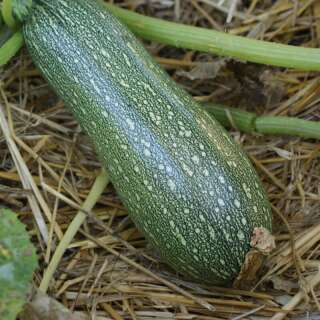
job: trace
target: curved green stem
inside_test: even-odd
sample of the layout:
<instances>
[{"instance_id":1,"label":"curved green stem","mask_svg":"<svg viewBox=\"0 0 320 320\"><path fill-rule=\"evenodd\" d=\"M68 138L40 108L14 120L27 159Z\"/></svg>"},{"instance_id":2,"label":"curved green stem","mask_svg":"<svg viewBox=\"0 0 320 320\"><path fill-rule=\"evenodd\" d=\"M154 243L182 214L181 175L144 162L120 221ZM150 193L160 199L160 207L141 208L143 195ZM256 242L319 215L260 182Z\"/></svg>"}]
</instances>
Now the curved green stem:
<instances>
[{"instance_id":1,"label":"curved green stem","mask_svg":"<svg viewBox=\"0 0 320 320\"><path fill-rule=\"evenodd\" d=\"M17 28L17 24L13 16L12 4L12 0L3 0L2 5L2 14L5 24L12 29L13 29Z\"/></svg>"},{"instance_id":2,"label":"curved green stem","mask_svg":"<svg viewBox=\"0 0 320 320\"><path fill-rule=\"evenodd\" d=\"M2 66L9 62L12 57L19 51L22 46L24 41L23 38L21 31L18 31L12 35L3 45L0 49L0 66Z\"/></svg>"},{"instance_id":3,"label":"curved green stem","mask_svg":"<svg viewBox=\"0 0 320 320\"><path fill-rule=\"evenodd\" d=\"M108 9L130 28L134 33L143 38L171 45L176 47L185 48L216 54L222 56L228 56L239 59L257 63L305 70L320 71L320 49L299 47L252 39L198 27L185 25L149 17L105 3Z\"/></svg>"},{"instance_id":4,"label":"curved green stem","mask_svg":"<svg viewBox=\"0 0 320 320\"><path fill-rule=\"evenodd\" d=\"M255 132L265 134L280 134L299 136L305 138L313 138L320 139L320 123L301 119L286 117L257 116L256 114L215 104L207 104L203 107L226 127L233 127L241 131L249 133ZM251 39L228 35L218 32L192 27L185 26L152 18L146 17L108 4L109 9L127 24L131 28L142 36L146 32L146 38L153 40L161 39L178 46L182 43L180 28L184 30L195 31L191 38L196 40L196 34L200 32L206 34L219 34L217 39L221 39L226 36L237 39L240 43L245 44L247 40L251 43ZM282 55L287 50L297 50L297 53L306 52L305 59L304 69L311 69L316 70L320 69L320 60L309 59L316 56L320 57L319 49L312 49L281 45L254 40L255 44L266 45L275 48L279 47L283 48ZM17 31L5 43L0 49L0 66L4 65L16 54L23 44L23 37L21 31ZM299 67L298 53L295 58L291 60L286 57L286 63L292 66ZM186 40L191 48L196 49L197 41ZM283 56L275 56L273 62L278 62L284 60ZM243 54L250 55L250 46L244 49ZM202 44L208 48L211 46L204 40ZM171 42L177 36L176 43ZM225 50L232 50L230 46ZM178 26L177 30L173 29ZM161 29L164 25L165 29ZM252 53L254 58L254 51ZM216 41L221 44L222 42ZM172 33L174 37L171 37Z\"/></svg>"},{"instance_id":5,"label":"curved green stem","mask_svg":"<svg viewBox=\"0 0 320 320\"><path fill-rule=\"evenodd\" d=\"M237 130L248 133L255 133L279 135L288 135L297 136L305 138L311 138L320 139L320 123L318 122L299 119L291 117L269 116L258 116L254 113L249 112L234 108L231 108L221 105L209 103L203 105L206 111L216 118L223 126L236 128ZM0 49L0 66L6 64L16 53L21 47L23 43L23 38L21 32L16 32Z\"/></svg>"},{"instance_id":6,"label":"curved green stem","mask_svg":"<svg viewBox=\"0 0 320 320\"><path fill-rule=\"evenodd\" d=\"M241 110L217 104L207 103L203 105L204 109L225 127L230 128L234 128L240 131L248 133L256 133L276 135L283 135L298 136L304 138L309 138L320 139L320 122L299 119L294 117L272 116L259 116L254 113Z\"/></svg>"},{"instance_id":7,"label":"curved green stem","mask_svg":"<svg viewBox=\"0 0 320 320\"><path fill-rule=\"evenodd\" d=\"M86 212L91 211L93 207L96 203L100 197L105 188L109 182L109 178L107 172L103 169L97 178L93 186L91 189L89 194L82 206L82 210L79 210L69 226L55 251L53 256L45 272L42 280L39 287L40 291L46 292L49 286L50 282L63 255L76 234L81 226L85 220L87 216Z\"/></svg>"},{"instance_id":8,"label":"curved green stem","mask_svg":"<svg viewBox=\"0 0 320 320\"><path fill-rule=\"evenodd\" d=\"M144 38L180 47L212 53L224 56L230 56L236 58L264 64L268 64L277 66L288 67L304 70L311 70L316 71L320 70L320 49L298 47L251 39L197 27L183 25L154 18L147 17L127 10L122 9L110 4L106 4L110 11L126 24L134 32L138 35ZM10 2L10 0L5 0L5 2ZM2 52L0 52L0 61L1 57Z\"/></svg>"}]
</instances>

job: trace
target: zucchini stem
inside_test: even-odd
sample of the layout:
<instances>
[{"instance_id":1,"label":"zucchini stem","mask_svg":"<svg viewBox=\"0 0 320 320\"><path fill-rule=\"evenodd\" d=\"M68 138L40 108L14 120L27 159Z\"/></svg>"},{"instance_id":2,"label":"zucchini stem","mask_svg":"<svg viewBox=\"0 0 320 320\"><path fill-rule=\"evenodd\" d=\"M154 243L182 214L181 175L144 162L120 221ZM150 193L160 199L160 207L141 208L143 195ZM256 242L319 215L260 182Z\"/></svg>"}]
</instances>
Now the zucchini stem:
<instances>
[{"instance_id":1,"label":"zucchini stem","mask_svg":"<svg viewBox=\"0 0 320 320\"><path fill-rule=\"evenodd\" d=\"M320 122L301 119L295 117L275 116L258 116L257 114L250 112L217 104L207 103L203 105L204 109L226 128L234 128L240 131L248 133L257 133L271 135L283 135L298 136L304 138L309 138L320 139Z\"/></svg>"},{"instance_id":2,"label":"zucchini stem","mask_svg":"<svg viewBox=\"0 0 320 320\"><path fill-rule=\"evenodd\" d=\"M149 17L105 3L106 7L124 23L135 33L140 37L182 48L201 51L216 54L222 56L228 56L239 59L257 63L283 67L292 68L308 71L320 71L320 49L314 48L307 48L276 43L246 38L208 29L180 24ZM2 12L5 22L12 27L17 26L12 15L11 0L4 0L3 5ZM0 61L3 54L1 48L0 55Z\"/></svg>"},{"instance_id":3,"label":"zucchini stem","mask_svg":"<svg viewBox=\"0 0 320 320\"><path fill-rule=\"evenodd\" d=\"M152 40L192 49L223 54L227 54L237 58L246 57L251 61L263 63L267 62L267 56L271 57L270 64L282 66L300 67L307 70L320 70L320 49L303 48L266 42L258 40L254 40L210 30L178 24L144 16L112 5L106 4L108 8L135 32L142 37ZM229 128L231 127L247 133L255 133L279 135L291 135L306 138L311 138L320 139L320 125L318 122L289 117L260 116L249 112L216 104L205 104L204 108L224 126ZM23 44L23 36L21 31L16 31L0 48L0 66L5 65L19 50ZM10 21L12 17L11 0L4 0L2 10L5 21ZM264 46L269 46L271 51L267 52L263 50ZM295 55L288 55L293 50L297 50ZM245 47L239 51L235 49L241 46ZM214 39L215 45L209 43ZM257 56L257 52L262 53ZM225 48L222 47L226 44ZM302 64L299 63L303 60Z\"/></svg>"},{"instance_id":4,"label":"zucchini stem","mask_svg":"<svg viewBox=\"0 0 320 320\"><path fill-rule=\"evenodd\" d=\"M125 24L137 35L145 39L151 40L181 48L184 48L216 54L220 56L227 56L242 60L263 64L267 64L275 66L298 69L308 71L320 71L320 49L294 46L252 39L246 37L233 35L222 32L166 21L146 16L105 3L106 7Z\"/></svg>"}]
</instances>

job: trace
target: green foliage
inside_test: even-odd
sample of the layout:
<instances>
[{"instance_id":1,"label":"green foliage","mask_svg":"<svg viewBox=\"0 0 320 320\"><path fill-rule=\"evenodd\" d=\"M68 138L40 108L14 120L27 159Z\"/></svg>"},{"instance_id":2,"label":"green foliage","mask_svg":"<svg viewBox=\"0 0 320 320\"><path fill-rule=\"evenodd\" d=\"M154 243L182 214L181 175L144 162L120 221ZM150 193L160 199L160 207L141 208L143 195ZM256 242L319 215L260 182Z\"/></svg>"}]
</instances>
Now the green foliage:
<instances>
[{"instance_id":1,"label":"green foliage","mask_svg":"<svg viewBox=\"0 0 320 320\"><path fill-rule=\"evenodd\" d=\"M32 6L32 0L12 0L12 8L14 17L19 21L22 22L26 19L29 14L30 10Z\"/></svg>"},{"instance_id":2,"label":"green foliage","mask_svg":"<svg viewBox=\"0 0 320 320\"><path fill-rule=\"evenodd\" d=\"M10 210L0 208L0 293L0 319L5 320L14 320L24 304L30 281L31 281L33 272L37 266L37 259L35 249L30 240L23 224L18 219L15 213Z\"/></svg>"}]
</instances>

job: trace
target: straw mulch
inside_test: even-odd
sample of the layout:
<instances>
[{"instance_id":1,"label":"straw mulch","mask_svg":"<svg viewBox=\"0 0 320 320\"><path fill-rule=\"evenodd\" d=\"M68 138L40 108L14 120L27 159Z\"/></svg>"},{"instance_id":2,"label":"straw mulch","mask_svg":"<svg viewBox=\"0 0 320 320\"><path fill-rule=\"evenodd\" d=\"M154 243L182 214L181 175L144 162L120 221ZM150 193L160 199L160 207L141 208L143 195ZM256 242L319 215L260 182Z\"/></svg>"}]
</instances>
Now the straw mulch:
<instances>
[{"instance_id":1,"label":"straw mulch","mask_svg":"<svg viewBox=\"0 0 320 320\"><path fill-rule=\"evenodd\" d=\"M176 274L160 261L134 226L110 184L93 210L96 219L89 218L60 262L49 290L49 296L60 302L70 310L82 312L76 318L86 315L91 319L265 319L272 318L319 319L320 305L317 284L320 280L319 262L320 232L320 141L281 136L261 136L244 134L232 129L231 134L243 147L253 162L267 191L274 210L274 231L277 247L267 259L255 285L248 290L212 287L193 283ZM35 69L27 53L24 49L1 73L1 104L7 120L1 120L1 127L8 125L12 135L6 139L0 129L0 202L16 211L26 226L38 251L39 265L34 277L34 287L38 286L57 244L89 191L101 167L89 140L79 129L78 124ZM305 119L320 120L320 85L317 73L296 71L252 64L174 48L148 42L146 46L171 76L200 101L215 101L263 114L297 116ZM259 39L313 47L318 47L320 42L320 0L238 1L238 7L233 11L233 1L195 0L167 0L151 1L141 0L122 3L123 6L150 15L183 23L222 30ZM33 219L36 214L44 215L51 236L48 248L43 241ZM44 298L43 304L47 303L53 320L59 305L55 307ZM110 253L106 248L112 248L123 256ZM282 308L291 310L287 313L281 313ZM109 234L110 228L116 236Z\"/></svg>"}]
</instances>

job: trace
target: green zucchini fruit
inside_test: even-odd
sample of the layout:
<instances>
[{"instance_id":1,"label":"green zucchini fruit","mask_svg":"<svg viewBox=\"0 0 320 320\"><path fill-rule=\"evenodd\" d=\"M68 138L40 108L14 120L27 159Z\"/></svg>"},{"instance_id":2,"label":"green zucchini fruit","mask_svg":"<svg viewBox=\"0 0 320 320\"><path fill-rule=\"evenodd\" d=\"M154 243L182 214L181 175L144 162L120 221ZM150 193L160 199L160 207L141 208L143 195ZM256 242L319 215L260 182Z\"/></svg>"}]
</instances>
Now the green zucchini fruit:
<instances>
[{"instance_id":1,"label":"green zucchini fruit","mask_svg":"<svg viewBox=\"0 0 320 320\"><path fill-rule=\"evenodd\" d=\"M230 283L238 274L250 248L250 241L255 227L262 227L271 231L271 211L264 190L249 160L221 126L196 104L191 97L175 84L161 68L156 64L136 38L109 12L98 2L91 0L34 0L32 9L23 26L25 41L33 61L56 92L64 101L93 142L99 157L110 173L111 180L134 222L153 246L157 248L164 260L178 271L198 281L220 284Z\"/></svg>"}]
</instances>

